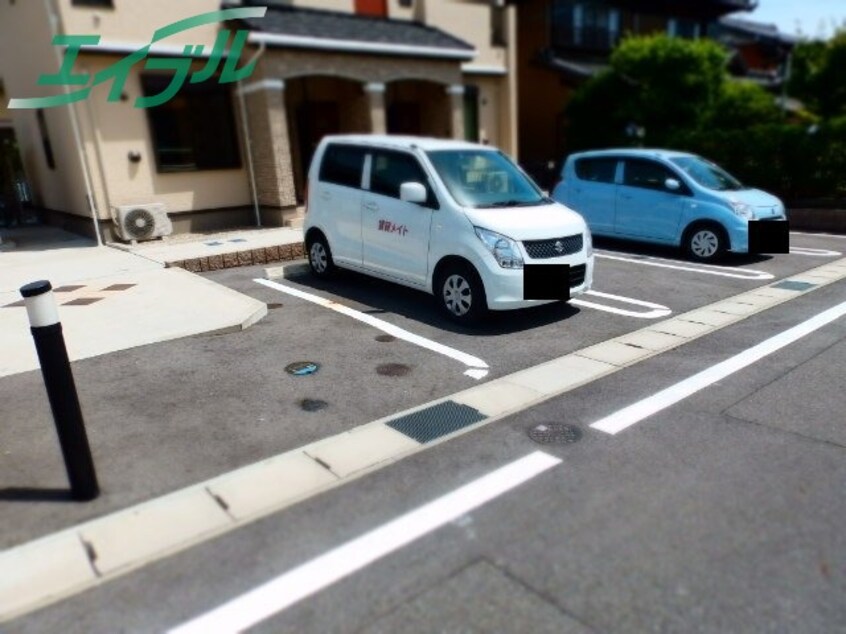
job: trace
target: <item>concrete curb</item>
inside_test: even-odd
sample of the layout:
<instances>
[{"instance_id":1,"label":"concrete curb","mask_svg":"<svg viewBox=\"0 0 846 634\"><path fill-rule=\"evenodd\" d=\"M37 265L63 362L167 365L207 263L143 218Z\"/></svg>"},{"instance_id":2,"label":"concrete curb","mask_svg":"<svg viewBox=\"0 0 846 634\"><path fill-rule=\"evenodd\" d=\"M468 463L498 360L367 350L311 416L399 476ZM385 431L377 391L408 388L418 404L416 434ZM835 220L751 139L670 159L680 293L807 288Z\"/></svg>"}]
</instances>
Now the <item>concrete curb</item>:
<instances>
[{"instance_id":1,"label":"concrete curb","mask_svg":"<svg viewBox=\"0 0 846 634\"><path fill-rule=\"evenodd\" d=\"M206 272L248 266L295 260L303 258L305 254L305 243L289 243L268 247L263 247L228 253L166 262L165 266L169 268L182 268L194 273Z\"/></svg>"}]
</instances>

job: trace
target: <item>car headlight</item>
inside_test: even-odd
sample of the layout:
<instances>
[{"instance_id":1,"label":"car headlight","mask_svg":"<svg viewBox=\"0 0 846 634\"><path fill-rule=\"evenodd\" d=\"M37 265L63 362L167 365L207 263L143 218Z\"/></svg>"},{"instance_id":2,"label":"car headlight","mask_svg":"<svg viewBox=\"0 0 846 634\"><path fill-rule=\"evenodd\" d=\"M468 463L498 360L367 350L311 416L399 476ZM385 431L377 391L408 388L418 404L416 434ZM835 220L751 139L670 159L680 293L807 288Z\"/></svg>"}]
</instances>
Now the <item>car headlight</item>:
<instances>
[{"instance_id":1,"label":"car headlight","mask_svg":"<svg viewBox=\"0 0 846 634\"><path fill-rule=\"evenodd\" d=\"M517 244L514 240L498 233L478 227L474 227L476 234L491 252L494 256L497 262L502 268L515 269L522 269L524 263Z\"/></svg>"},{"instance_id":2,"label":"car headlight","mask_svg":"<svg viewBox=\"0 0 846 634\"><path fill-rule=\"evenodd\" d=\"M584 235L584 241L586 253L587 258L593 256L593 248L592 235L590 230L586 225Z\"/></svg>"},{"instance_id":3,"label":"car headlight","mask_svg":"<svg viewBox=\"0 0 846 634\"><path fill-rule=\"evenodd\" d=\"M750 205L736 201L730 201L729 203L732 210L735 215L748 220L754 219L754 213L752 208Z\"/></svg>"}]
</instances>

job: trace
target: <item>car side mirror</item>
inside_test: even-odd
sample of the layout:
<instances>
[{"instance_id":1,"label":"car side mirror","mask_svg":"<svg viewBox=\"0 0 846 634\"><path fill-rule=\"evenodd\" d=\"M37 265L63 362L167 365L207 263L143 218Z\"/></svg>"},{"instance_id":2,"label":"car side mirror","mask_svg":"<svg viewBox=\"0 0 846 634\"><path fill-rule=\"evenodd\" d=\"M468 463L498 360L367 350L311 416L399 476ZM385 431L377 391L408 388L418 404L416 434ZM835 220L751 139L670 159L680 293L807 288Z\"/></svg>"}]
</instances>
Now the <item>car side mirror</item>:
<instances>
[{"instance_id":1,"label":"car side mirror","mask_svg":"<svg viewBox=\"0 0 846 634\"><path fill-rule=\"evenodd\" d=\"M676 192L681 189L681 183L677 179L671 178L667 178L665 181L665 186L668 190Z\"/></svg>"},{"instance_id":2,"label":"car side mirror","mask_svg":"<svg viewBox=\"0 0 846 634\"><path fill-rule=\"evenodd\" d=\"M428 196L426 188L423 184L416 182L406 182L401 184L400 189L400 199L406 202L419 204L426 202Z\"/></svg>"}]
</instances>

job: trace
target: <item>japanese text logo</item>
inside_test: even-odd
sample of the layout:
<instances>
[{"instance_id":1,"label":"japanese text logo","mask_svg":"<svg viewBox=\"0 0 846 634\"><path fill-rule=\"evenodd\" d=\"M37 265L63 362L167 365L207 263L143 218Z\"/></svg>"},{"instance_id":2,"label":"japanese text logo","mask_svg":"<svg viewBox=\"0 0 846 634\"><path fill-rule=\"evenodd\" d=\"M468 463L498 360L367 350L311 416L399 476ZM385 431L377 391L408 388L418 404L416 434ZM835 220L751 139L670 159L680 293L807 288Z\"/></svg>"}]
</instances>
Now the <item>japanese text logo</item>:
<instances>
[{"instance_id":1,"label":"japanese text logo","mask_svg":"<svg viewBox=\"0 0 846 634\"><path fill-rule=\"evenodd\" d=\"M255 60L240 68L237 67L248 33L245 29L236 31L230 49L226 51L231 33L228 29L218 33L212 50L204 67L189 76L194 56L202 56L204 45L185 45L181 57L148 57L153 44L171 36L200 26L238 19L264 17L268 7L250 7L215 11L180 20L157 30L150 43L105 69L93 75L73 72L74 63L83 47L96 47L100 42L100 35L56 35L51 43L55 46L65 46L64 58L58 73L40 75L36 85L49 86L84 86L76 90L46 97L10 99L9 109L51 108L85 100L94 86L111 81L108 102L120 101L131 67L143 61L145 70L174 72L171 82L161 93L136 98L135 108L149 108L161 105L172 99L187 80L191 83L205 82L215 76L225 55L226 59L218 80L222 84L240 81L250 76L256 65Z\"/></svg>"}]
</instances>

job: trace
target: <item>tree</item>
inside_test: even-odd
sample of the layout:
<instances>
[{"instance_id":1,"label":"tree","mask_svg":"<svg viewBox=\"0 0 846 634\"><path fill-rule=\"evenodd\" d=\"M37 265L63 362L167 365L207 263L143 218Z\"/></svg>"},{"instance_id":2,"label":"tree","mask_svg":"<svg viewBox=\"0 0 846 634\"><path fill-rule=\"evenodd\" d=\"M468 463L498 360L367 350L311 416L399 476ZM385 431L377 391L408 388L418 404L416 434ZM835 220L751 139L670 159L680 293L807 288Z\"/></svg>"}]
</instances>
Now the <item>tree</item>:
<instances>
[{"instance_id":1,"label":"tree","mask_svg":"<svg viewBox=\"0 0 846 634\"><path fill-rule=\"evenodd\" d=\"M683 148L682 140L693 134L717 128L727 130L779 122L780 114L773 96L757 84L730 79L726 69L728 54L720 44L708 39L693 40L655 35L626 38L612 54L610 70L590 80L576 91L567 111L571 123L568 142L570 150L631 144L633 139L627 137L624 130L632 124L645 130L644 138L634 141L653 146L673 146Z\"/></svg>"},{"instance_id":2,"label":"tree","mask_svg":"<svg viewBox=\"0 0 846 634\"><path fill-rule=\"evenodd\" d=\"M705 113L713 108L725 80L727 53L718 43L708 39L691 40L660 35L626 38L611 56L611 71L634 86L633 97L619 104L628 119L644 127L650 142L663 142L674 129L695 127Z\"/></svg>"},{"instance_id":3,"label":"tree","mask_svg":"<svg viewBox=\"0 0 846 634\"><path fill-rule=\"evenodd\" d=\"M846 63L846 31L841 31L828 41L813 41L800 43L793 51L791 77L788 89L790 94L805 102L813 111L825 118L846 115Z\"/></svg>"}]
</instances>

